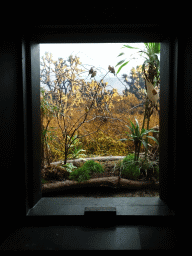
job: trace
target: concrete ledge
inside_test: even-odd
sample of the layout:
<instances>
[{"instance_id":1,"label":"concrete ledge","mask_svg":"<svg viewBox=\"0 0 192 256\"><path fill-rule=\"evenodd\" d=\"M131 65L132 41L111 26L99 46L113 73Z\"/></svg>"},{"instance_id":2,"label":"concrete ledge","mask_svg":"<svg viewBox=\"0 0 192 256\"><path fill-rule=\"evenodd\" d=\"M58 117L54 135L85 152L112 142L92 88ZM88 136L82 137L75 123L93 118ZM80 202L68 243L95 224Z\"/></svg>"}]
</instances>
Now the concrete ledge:
<instances>
[{"instance_id":1,"label":"concrete ledge","mask_svg":"<svg viewBox=\"0 0 192 256\"><path fill-rule=\"evenodd\" d=\"M28 216L60 216L69 215L67 216L74 215L84 215L85 207L103 207L107 209L116 208L116 215L139 216L173 216L174 214L164 203L161 199L157 197L153 198L148 198L136 197L128 198L124 197L116 198L94 198L90 197L80 198L65 197L65 198L48 197L44 197L29 211Z\"/></svg>"}]
</instances>

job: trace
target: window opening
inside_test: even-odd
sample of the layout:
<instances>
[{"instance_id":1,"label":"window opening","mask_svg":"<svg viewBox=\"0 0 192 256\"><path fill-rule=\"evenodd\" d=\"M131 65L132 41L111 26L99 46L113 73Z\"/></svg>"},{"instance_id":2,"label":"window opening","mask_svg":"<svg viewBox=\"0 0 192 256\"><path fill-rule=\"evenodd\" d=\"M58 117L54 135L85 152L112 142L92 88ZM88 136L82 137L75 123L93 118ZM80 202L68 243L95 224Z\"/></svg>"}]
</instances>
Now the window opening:
<instances>
[{"instance_id":1,"label":"window opening","mask_svg":"<svg viewBox=\"0 0 192 256\"><path fill-rule=\"evenodd\" d=\"M75 196L85 191L92 190L91 197L101 193L104 198L112 193L116 197L125 196L159 196L159 123L160 67L160 43L107 43L91 44L86 43L82 44L40 44L40 75L41 97L41 135L42 151L41 156L42 160L41 169L42 192L48 191L49 183L55 183L55 194L58 182L67 183L75 183L79 193L72 191ZM73 194L69 190L63 190L62 196ZM84 181L94 184L89 190ZM151 182L150 190L146 184ZM84 185L85 190L78 189Z\"/></svg>"}]
</instances>

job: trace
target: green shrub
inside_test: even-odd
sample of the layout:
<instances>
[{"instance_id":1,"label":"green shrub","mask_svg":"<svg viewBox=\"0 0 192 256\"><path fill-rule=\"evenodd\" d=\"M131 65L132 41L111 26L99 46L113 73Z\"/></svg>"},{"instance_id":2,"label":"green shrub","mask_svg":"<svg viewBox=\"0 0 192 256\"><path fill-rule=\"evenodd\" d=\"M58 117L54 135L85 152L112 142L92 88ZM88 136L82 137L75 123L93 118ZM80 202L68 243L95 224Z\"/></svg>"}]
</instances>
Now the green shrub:
<instances>
[{"instance_id":1,"label":"green shrub","mask_svg":"<svg viewBox=\"0 0 192 256\"><path fill-rule=\"evenodd\" d=\"M84 163L83 168L84 168L90 171L90 173L100 173L104 172L104 168L103 167L100 163L96 162L93 160L88 160L88 161Z\"/></svg>"},{"instance_id":2,"label":"green shrub","mask_svg":"<svg viewBox=\"0 0 192 256\"><path fill-rule=\"evenodd\" d=\"M141 170L153 170L153 175L158 181L159 179L159 165L157 161L152 161L143 159L139 159L139 164L141 168Z\"/></svg>"},{"instance_id":3,"label":"green shrub","mask_svg":"<svg viewBox=\"0 0 192 256\"><path fill-rule=\"evenodd\" d=\"M90 161L85 162L83 166L75 170L71 173L70 172L69 178L76 181L81 182L87 180L89 180L92 173L100 173L104 172L104 169L102 165L98 163L93 160L88 160Z\"/></svg>"},{"instance_id":4,"label":"green shrub","mask_svg":"<svg viewBox=\"0 0 192 256\"><path fill-rule=\"evenodd\" d=\"M159 166L155 166L154 169L154 176L158 181L159 179Z\"/></svg>"},{"instance_id":5,"label":"green shrub","mask_svg":"<svg viewBox=\"0 0 192 256\"><path fill-rule=\"evenodd\" d=\"M121 165L121 176L126 178L129 179L136 180L140 176L140 172L139 165L134 162L134 154L129 154L131 155L126 156L123 160L120 165Z\"/></svg>"},{"instance_id":6,"label":"green shrub","mask_svg":"<svg viewBox=\"0 0 192 256\"><path fill-rule=\"evenodd\" d=\"M130 154L126 156L123 160L125 162L129 161L133 162L134 160L134 156L136 155L132 154Z\"/></svg>"},{"instance_id":7,"label":"green shrub","mask_svg":"<svg viewBox=\"0 0 192 256\"><path fill-rule=\"evenodd\" d=\"M81 167L75 170L71 173L70 172L69 179L70 179L80 182L87 180L91 179L90 178L90 177L89 173L90 174L89 170L84 169L86 168Z\"/></svg>"}]
</instances>

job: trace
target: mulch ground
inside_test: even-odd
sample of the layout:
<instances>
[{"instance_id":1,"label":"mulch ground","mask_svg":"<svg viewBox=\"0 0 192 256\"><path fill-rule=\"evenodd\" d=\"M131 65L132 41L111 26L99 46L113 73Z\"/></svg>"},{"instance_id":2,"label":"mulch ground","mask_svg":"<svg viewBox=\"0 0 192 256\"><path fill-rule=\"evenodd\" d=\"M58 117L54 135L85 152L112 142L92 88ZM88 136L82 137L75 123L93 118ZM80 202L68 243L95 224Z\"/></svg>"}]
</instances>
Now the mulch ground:
<instances>
[{"instance_id":1,"label":"mulch ground","mask_svg":"<svg viewBox=\"0 0 192 256\"><path fill-rule=\"evenodd\" d=\"M106 187L99 187L101 188L96 188L90 189L92 188L83 189L85 188L59 192L61 193L47 193L42 197L53 197L51 196L58 197L75 197L73 198L80 197L91 197L98 198L117 197L159 197L159 191L157 190L146 189L136 190L131 190L121 189L123 190L108 188L110 187L104 188Z\"/></svg>"}]
</instances>

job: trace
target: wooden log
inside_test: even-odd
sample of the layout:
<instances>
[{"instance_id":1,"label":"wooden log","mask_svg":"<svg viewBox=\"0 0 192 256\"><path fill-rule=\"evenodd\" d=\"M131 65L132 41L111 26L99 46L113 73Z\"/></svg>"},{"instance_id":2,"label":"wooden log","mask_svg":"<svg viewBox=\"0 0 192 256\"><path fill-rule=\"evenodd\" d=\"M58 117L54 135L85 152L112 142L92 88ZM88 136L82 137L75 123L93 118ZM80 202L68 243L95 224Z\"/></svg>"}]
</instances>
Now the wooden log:
<instances>
[{"instance_id":1,"label":"wooden log","mask_svg":"<svg viewBox=\"0 0 192 256\"><path fill-rule=\"evenodd\" d=\"M100 161L110 161L121 160L125 158L125 156L100 156L96 157L84 158L79 159L75 159L67 160L67 163L72 163L74 164L80 162L84 162L89 160ZM59 161L51 163L50 162L50 166L55 166L63 164L63 161ZM144 152L143 152L138 155L142 158L143 158L145 154Z\"/></svg>"},{"instance_id":2,"label":"wooden log","mask_svg":"<svg viewBox=\"0 0 192 256\"><path fill-rule=\"evenodd\" d=\"M96 178L92 179L82 182L80 182L69 180L54 183L42 184L42 193L54 192L58 192L70 189L80 188L91 187L97 187L106 186L114 188L119 188L136 189L151 188L155 189L159 188L159 182L149 181L137 181L119 178L117 175L116 177L112 177Z\"/></svg>"},{"instance_id":3,"label":"wooden log","mask_svg":"<svg viewBox=\"0 0 192 256\"><path fill-rule=\"evenodd\" d=\"M79 159L75 159L67 160L67 163L74 163L72 164L79 162L84 162L89 160L100 161L109 161L122 160L122 159L126 157L124 156L99 156L97 157L83 158ZM49 165L54 166L61 164L63 164L63 161L57 161L59 162L54 162Z\"/></svg>"}]
</instances>

